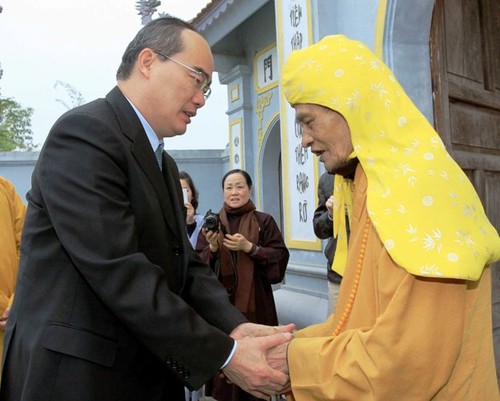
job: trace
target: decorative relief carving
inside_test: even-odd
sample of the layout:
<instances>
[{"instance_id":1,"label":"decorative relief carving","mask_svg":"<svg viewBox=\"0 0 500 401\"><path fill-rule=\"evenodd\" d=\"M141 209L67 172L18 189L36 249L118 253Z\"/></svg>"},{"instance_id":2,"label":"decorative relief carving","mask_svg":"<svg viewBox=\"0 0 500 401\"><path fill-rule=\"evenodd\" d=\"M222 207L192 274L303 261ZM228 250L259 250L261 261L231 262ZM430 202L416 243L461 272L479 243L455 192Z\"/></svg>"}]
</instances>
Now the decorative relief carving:
<instances>
[{"instance_id":1,"label":"decorative relief carving","mask_svg":"<svg viewBox=\"0 0 500 401\"><path fill-rule=\"evenodd\" d=\"M256 107L256 115L258 120L257 131L258 148L260 151L264 137L264 133L262 127L264 110L268 105L269 107L273 92L268 92L261 95L257 98Z\"/></svg>"}]
</instances>

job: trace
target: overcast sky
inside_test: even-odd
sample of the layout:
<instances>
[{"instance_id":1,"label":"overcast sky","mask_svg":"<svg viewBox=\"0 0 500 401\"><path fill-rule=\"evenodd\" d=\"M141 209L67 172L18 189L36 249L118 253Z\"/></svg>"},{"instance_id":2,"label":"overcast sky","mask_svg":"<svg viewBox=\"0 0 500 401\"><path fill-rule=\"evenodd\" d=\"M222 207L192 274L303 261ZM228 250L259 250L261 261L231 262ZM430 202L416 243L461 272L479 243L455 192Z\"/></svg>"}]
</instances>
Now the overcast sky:
<instances>
[{"instance_id":1,"label":"overcast sky","mask_svg":"<svg viewBox=\"0 0 500 401\"><path fill-rule=\"evenodd\" d=\"M35 143L42 144L52 124L66 109L57 99L69 102L66 90L54 87L57 81L68 83L79 91L87 101L105 96L116 83L115 74L125 48L141 26L141 19L135 8L136 0L0 0L3 11L0 15L0 62L4 72L0 84L0 92L3 97L11 97L23 106L33 108L32 126ZM189 126L186 134L167 140L166 147L172 149L223 149L228 142L226 87L218 84L218 77L214 75L214 83L211 97ZM210 0L162 0L158 10L185 19L192 19Z\"/></svg>"}]
</instances>

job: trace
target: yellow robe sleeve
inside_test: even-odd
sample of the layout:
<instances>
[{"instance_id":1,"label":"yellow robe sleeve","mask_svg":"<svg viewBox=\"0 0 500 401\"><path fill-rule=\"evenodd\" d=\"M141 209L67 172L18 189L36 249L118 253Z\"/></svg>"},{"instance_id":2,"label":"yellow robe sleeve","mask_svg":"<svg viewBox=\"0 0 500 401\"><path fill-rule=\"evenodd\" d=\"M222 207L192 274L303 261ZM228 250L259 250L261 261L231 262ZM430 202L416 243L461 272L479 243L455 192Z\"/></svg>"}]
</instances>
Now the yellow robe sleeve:
<instances>
[{"instance_id":1,"label":"yellow robe sleeve","mask_svg":"<svg viewBox=\"0 0 500 401\"><path fill-rule=\"evenodd\" d=\"M24 223L26 211L26 207L19 195L14 190L13 197L13 207L14 225L15 237L17 253L17 267L19 264L21 239ZM10 297L9 302L9 306L12 304L14 296L14 291ZM16 273L14 281L17 281L17 268Z\"/></svg>"},{"instance_id":2,"label":"yellow robe sleeve","mask_svg":"<svg viewBox=\"0 0 500 401\"><path fill-rule=\"evenodd\" d=\"M296 332L293 336L294 338L309 337L316 337L331 336L332 332L333 320L335 316L334 314L331 314L326 321L322 323L309 326L301 330Z\"/></svg>"},{"instance_id":3,"label":"yellow robe sleeve","mask_svg":"<svg viewBox=\"0 0 500 401\"><path fill-rule=\"evenodd\" d=\"M489 372L473 372L477 359L467 360L467 356L460 353L464 336L480 336L484 333L491 333L490 312L483 299L477 299L469 304L467 300L467 284L463 282L440 281L436 279L421 279L405 272L386 310L371 324L347 329L336 337L332 336L334 318L299 333L289 345L288 356L293 394L296 401L330 400L383 401L444 400L449 398L434 398L443 387L453 387L450 377L455 370L455 385L470 385L474 378L480 383L494 384L494 368ZM485 386L481 392L471 394L483 394L484 398L469 397L467 393L448 400L482 399L495 400L499 399L492 386ZM484 321L471 326L464 317L473 311ZM480 283L482 290L488 290L489 278L489 268L484 273L484 282ZM479 357L489 358L488 344L484 344L485 349L479 353Z\"/></svg>"}]
</instances>

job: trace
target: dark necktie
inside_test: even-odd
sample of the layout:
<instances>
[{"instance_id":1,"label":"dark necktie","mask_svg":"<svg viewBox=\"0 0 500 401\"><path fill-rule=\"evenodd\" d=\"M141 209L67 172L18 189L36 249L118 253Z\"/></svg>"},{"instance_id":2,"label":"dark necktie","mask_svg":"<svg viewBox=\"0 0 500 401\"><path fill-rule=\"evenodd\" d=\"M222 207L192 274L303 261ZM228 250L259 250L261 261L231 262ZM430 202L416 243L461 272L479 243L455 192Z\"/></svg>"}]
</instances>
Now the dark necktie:
<instances>
[{"instance_id":1,"label":"dark necktie","mask_svg":"<svg viewBox=\"0 0 500 401\"><path fill-rule=\"evenodd\" d=\"M160 170L162 170L162 155L164 144L162 143L160 143L155 151L155 156L157 160Z\"/></svg>"}]
</instances>

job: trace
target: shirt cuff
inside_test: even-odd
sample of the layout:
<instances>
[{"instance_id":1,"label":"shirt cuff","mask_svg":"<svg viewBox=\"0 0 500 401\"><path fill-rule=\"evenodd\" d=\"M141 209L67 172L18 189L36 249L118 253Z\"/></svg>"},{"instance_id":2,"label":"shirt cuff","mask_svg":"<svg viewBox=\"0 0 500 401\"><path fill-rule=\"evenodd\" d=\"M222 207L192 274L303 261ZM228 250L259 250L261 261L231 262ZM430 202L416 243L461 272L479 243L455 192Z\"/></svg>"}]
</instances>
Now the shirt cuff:
<instances>
[{"instance_id":1,"label":"shirt cuff","mask_svg":"<svg viewBox=\"0 0 500 401\"><path fill-rule=\"evenodd\" d=\"M220 369L222 369L226 367L232 358L236 350L237 346L238 345L236 340L235 339L233 347L228 357L225 362L221 367Z\"/></svg>"}]
</instances>

